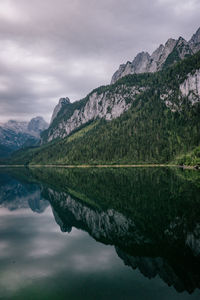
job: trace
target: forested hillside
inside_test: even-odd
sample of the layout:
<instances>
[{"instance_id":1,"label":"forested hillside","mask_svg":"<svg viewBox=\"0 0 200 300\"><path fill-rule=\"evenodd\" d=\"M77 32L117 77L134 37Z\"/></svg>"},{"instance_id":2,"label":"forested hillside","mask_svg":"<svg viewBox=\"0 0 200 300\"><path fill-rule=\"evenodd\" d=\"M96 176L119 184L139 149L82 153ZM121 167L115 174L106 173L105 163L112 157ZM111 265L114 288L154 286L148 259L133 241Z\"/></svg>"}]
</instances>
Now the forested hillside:
<instances>
[{"instance_id":1,"label":"forested hillside","mask_svg":"<svg viewBox=\"0 0 200 300\"><path fill-rule=\"evenodd\" d=\"M187 96L180 92L180 87L189 76L193 76L196 71L200 69L200 51L197 54L186 59L165 70L151 74L150 73L129 75L117 81L115 84L97 89L96 92L99 93L106 90L112 99L114 91L119 88L123 97L123 90L126 91L125 99L127 103L131 103L131 107L119 117L110 121L103 119L91 121L73 132L67 137L63 139L58 139L39 148L32 148L25 151L18 151L11 161L12 163L33 164L83 164L87 163L91 164L106 163L165 163L170 162L178 156L183 155L192 150L200 144L200 103L199 96L191 91ZM135 96L134 101L127 96L127 88L136 86L144 88L142 92Z\"/></svg>"}]
</instances>

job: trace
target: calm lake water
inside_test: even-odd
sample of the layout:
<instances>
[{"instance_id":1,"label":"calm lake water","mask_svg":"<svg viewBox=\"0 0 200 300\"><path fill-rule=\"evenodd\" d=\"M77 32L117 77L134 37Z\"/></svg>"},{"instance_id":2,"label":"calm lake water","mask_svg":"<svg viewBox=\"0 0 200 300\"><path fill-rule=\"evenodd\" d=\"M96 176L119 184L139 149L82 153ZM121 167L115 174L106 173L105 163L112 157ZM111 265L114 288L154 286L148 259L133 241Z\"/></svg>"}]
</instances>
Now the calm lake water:
<instances>
[{"instance_id":1,"label":"calm lake water","mask_svg":"<svg viewBox=\"0 0 200 300\"><path fill-rule=\"evenodd\" d=\"M193 170L187 170L162 168L72 169L57 168L7 169L0 168L0 299L20 300L83 299L152 299L156 300L169 299L200 299L200 172Z\"/></svg>"}]
</instances>

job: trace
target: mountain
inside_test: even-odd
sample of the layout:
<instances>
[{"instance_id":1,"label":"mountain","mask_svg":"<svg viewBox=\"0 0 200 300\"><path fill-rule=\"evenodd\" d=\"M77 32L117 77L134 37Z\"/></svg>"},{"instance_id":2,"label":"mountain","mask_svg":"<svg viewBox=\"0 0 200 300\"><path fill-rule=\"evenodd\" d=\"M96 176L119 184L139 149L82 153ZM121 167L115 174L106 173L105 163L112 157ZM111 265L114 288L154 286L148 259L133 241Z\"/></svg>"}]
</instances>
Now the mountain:
<instances>
[{"instance_id":1,"label":"mountain","mask_svg":"<svg viewBox=\"0 0 200 300\"><path fill-rule=\"evenodd\" d=\"M42 187L42 196L50 202L55 219L62 232L70 233L73 227L85 231L98 242L114 246L117 253L124 263L134 269L138 269L144 276L150 279L158 276L165 282L180 292L187 291L191 294L196 288L200 288L200 275L199 271L200 261L200 229L199 216L200 210L198 194L200 186L196 184L199 180L199 173L175 168L102 168L98 169L92 168L88 169L82 168L31 168L25 171L27 178L37 179ZM20 174L24 172L23 167Z\"/></svg>"},{"instance_id":2,"label":"mountain","mask_svg":"<svg viewBox=\"0 0 200 300\"><path fill-rule=\"evenodd\" d=\"M43 132L41 139L43 144L60 138L64 138L69 135L75 130L94 120L103 119L109 121L117 118L130 108L133 101L148 88L148 83L139 79L140 83L133 84L133 86L125 84L113 85L121 78L133 74L154 73L158 71L165 70L169 67L195 53L200 49L200 27L188 42L181 37L177 40L169 38L165 45L161 45L155 50L151 56L146 52L142 52L137 55L132 62L128 61L127 63L120 66L118 71L114 74L111 82L111 86L103 86L92 91L88 96L81 100L70 104L69 98L61 98L52 115L50 126L47 130ZM198 93L199 88L198 83L196 83L195 94ZM171 100L166 99L165 103L169 106L171 105ZM191 77L188 82L194 81L195 86L195 78ZM166 90L163 94L167 94L172 91ZM190 90L194 89L190 84ZM188 96L183 92L182 96ZM180 91L184 91L182 87Z\"/></svg>"},{"instance_id":3,"label":"mountain","mask_svg":"<svg viewBox=\"0 0 200 300\"><path fill-rule=\"evenodd\" d=\"M68 104L70 104L70 100L67 96L66 98L61 98L60 97L59 102L54 109L51 119L50 123L50 125L57 116L60 111L63 107L64 106Z\"/></svg>"},{"instance_id":4,"label":"mountain","mask_svg":"<svg viewBox=\"0 0 200 300\"><path fill-rule=\"evenodd\" d=\"M101 87L94 90L85 98L76 102L63 105L47 130L42 133L42 147L20 152L14 158L13 162L23 163L72 164L133 163L163 163L170 162L180 155L191 151L200 144L200 120L199 116L200 108L200 52L190 56L158 72L128 75L118 80L115 84Z\"/></svg>"},{"instance_id":5,"label":"mountain","mask_svg":"<svg viewBox=\"0 0 200 300\"><path fill-rule=\"evenodd\" d=\"M151 55L147 52L142 52L136 55L136 56L132 62L129 61L125 64L120 65L119 69L113 75L111 80L111 84L114 84L118 80L123 77L129 74L135 74L149 72L155 72L159 71L176 62L196 53L200 50L200 27L197 31L188 42L183 38L181 37L177 40L171 38L163 45L161 44Z\"/></svg>"},{"instance_id":6,"label":"mountain","mask_svg":"<svg viewBox=\"0 0 200 300\"><path fill-rule=\"evenodd\" d=\"M195 34L194 34L189 42L191 49L192 47L193 52L196 52L200 50L200 27Z\"/></svg>"},{"instance_id":7,"label":"mountain","mask_svg":"<svg viewBox=\"0 0 200 300\"><path fill-rule=\"evenodd\" d=\"M13 151L20 149L20 148L30 146L38 143L40 138L40 134L42 131L48 127L48 125L44 120L42 117L36 117L32 119L31 118L30 122L21 122L13 120L9 120L7 123L1 124L0 125L0 157L3 157L8 155Z\"/></svg>"},{"instance_id":8,"label":"mountain","mask_svg":"<svg viewBox=\"0 0 200 300\"><path fill-rule=\"evenodd\" d=\"M34 136L38 138L40 137L41 132L45 130L46 128L47 130L48 124L42 117L38 116L39 117L36 117L30 120L30 121L27 126L28 133L29 133Z\"/></svg>"}]
</instances>

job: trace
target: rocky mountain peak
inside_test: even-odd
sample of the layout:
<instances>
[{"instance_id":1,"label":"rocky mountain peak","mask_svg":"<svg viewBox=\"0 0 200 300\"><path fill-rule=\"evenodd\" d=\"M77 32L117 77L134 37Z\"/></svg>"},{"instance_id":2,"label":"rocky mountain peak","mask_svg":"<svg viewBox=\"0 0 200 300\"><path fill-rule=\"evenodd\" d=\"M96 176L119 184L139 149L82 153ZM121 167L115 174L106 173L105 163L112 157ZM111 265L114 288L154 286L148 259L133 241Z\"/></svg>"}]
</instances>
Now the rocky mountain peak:
<instances>
[{"instance_id":1,"label":"rocky mountain peak","mask_svg":"<svg viewBox=\"0 0 200 300\"><path fill-rule=\"evenodd\" d=\"M175 46L175 50L177 51L179 59L183 59L188 55L194 54L193 53L193 52L189 44L184 38L180 37L179 38Z\"/></svg>"},{"instance_id":2,"label":"rocky mountain peak","mask_svg":"<svg viewBox=\"0 0 200 300\"><path fill-rule=\"evenodd\" d=\"M174 46L176 44L177 40L172 38L170 38L166 41L165 46L165 47Z\"/></svg>"},{"instance_id":3,"label":"rocky mountain peak","mask_svg":"<svg viewBox=\"0 0 200 300\"><path fill-rule=\"evenodd\" d=\"M159 58L164 49L164 47L162 43L156 50L152 53L151 58L155 59Z\"/></svg>"},{"instance_id":4,"label":"rocky mountain peak","mask_svg":"<svg viewBox=\"0 0 200 300\"><path fill-rule=\"evenodd\" d=\"M61 105L70 104L70 99L67 97L63 98L60 98L59 101L60 106Z\"/></svg>"},{"instance_id":5,"label":"rocky mountain peak","mask_svg":"<svg viewBox=\"0 0 200 300\"><path fill-rule=\"evenodd\" d=\"M111 84L115 83L117 80L129 74L149 72L155 72L180 60L185 58L188 55L194 54L200 50L200 27L188 43L183 37L179 37L178 40L171 38L168 39L164 46L162 44L153 52L151 57L148 52L141 52L137 54L132 63L121 65L117 71L114 74L111 81Z\"/></svg>"},{"instance_id":6,"label":"rocky mountain peak","mask_svg":"<svg viewBox=\"0 0 200 300\"><path fill-rule=\"evenodd\" d=\"M200 50L200 26L194 35L193 35L189 42L190 45L193 51L193 52L197 53L196 52Z\"/></svg>"},{"instance_id":7,"label":"rocky mountain peak","mask_svg":"<svg viewBox=\"0 0 200 300\"><path fill-rule=\"evenodd\" d=\"M184 38L180 36L178 39L177 44L176 42L176 46L184 46L188 45L188 43Z\"/></svg>"},{"instance_id":8,"label":"rocky mountain peak","mask_svg":"<svg viewBox=\"0 0 200 300\"><path fill-rule=\"evenodd\" d=\"M59 112L62 108L64 105L68 105L71 104L70 99L67 97L64 97L60 98L58 103L55 107L51 118L50 125L57 116Z\"/></svg>"},{"instance_id":9,"label":"rocky mountain peak","mask_svg":"<svg viewBox=\"0 0 200 300\"><path fill-rule=\"evenodd\" d=\"M200 27L199 27L195 34L194 34L189 42L198 43L200 43Z\"/></svg>"},{"instance_id":10,"label":"rocky mountain peak","mask_svg":"<svg viewBox=\"0 0 200 300\"><path fill-rule=\"evenodd\" d=\"M145 51L138 53L134 59L132 63L132 68L134 73L144 73L146 71L146 67L150 59L150 56L148 52L143 52Z\"/></svg>"}]
</instances>

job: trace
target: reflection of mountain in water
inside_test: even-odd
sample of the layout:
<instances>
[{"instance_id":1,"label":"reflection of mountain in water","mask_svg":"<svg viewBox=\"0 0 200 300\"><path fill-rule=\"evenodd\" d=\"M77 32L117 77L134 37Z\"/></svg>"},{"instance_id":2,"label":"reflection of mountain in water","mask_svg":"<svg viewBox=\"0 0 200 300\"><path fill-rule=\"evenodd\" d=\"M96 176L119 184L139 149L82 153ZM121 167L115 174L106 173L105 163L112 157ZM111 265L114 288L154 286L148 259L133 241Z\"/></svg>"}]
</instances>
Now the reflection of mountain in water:
<instances>
[{"instance_id":1,"label":"reflection of mountain in water","mask_svg":"<svg viewBox=\"0 0 200 300\"><path fill-rule=\"evenodd\" d=\"M142 274L150 279L158 275L170 286L173 286L179 292L186 290L191 293L196 288L200 288L200 262L196 255L199 254L200 247L196 247L200 240L200 234L190 233L185 233L185 238L181 242L181 248L176 243L178 236L171 236L171 242L169 245L164 241L168 239L168 232L162 234L166 236L162 244L161 240L157 243L140 233L132 220L127 218L122 214L110 209L106 211L100 211L86 206L74 199L68 194L55 192L51 189L48 189L49 199L53 207L54 215L55 219L62 231L70 232L73 226L74 227L87 231L90 235L98 241L108 244L115 245L118 256L123 260L126 265L130 266L134 269L139 269ZM187 242L193 235L193 244ZM184 249L182 245L185 245ZM175 244L174 246L172 240ZM151 255L156 255L155 257Z\"/></svg>"},{"instance_id":2,"label":"reflection of mountain in water","mask_svg":"<svg viewBox=\"0 0 200 300\"><path fill-rule=\"evenodd\" d=\"M87 231L94 239L106 244L114 245L118 255L126 265L139 270L144 276L151 278L158 276L170 286L174 287L178 292L187 291L191 294L196 288L200 288L200 198L199 173L194 171L187 171L164 169L97 169L87 169L36 169L29 170L30 178L35 179L34 181L41 182L42 190L42 197L37 184L22 185L18 192L29 187L29 195L33 195L31 199L35 199L34 211L37 207L37 199L45 198L49 200L57 223L63 232L70 232L73 227ZM26 193L20 192L22 198Z\"/></svg>"},{"instance_id":3,"label":"reflection of mountain in water","mask_svg":"<svg viewBox=\"0 0 200 300\"><path fill-rule=\"evenodd\" d=\"M150 279L154 278L158 275L162 280L168 284L168 286L173 286L179 292L187 291L191 294L196 288L200 288L200 276L199 272L200 262L191 257L183 256L179 257L178 261L174 261L175 257L171 260L166 257L149 257L133 256L126 253L120 249L116 247L116 251L119 257L123 260L125 265L132 267L134 269L138 269L146 277Z\"/></svg>"},{"instance_id":4,"label":"reflection of mountain in water","mask_svg":"<svg viewBox=\"0 0 200 300\"><path fill-rule=\"evenodd\" d=\"M200 208L199 189L197 177L197 173L191 173L179 171L175 172L167 169L147 170L143 169L127 170L96 170L60 170L40 172L34 174L46 184L43 190L44 197L49 200L52 206L55 218L62 231L69 232L74 227L87 231L95 240L115 246L117 254L125 263L134 269L138 268L143 275L149 278L160 276L169 286L173 286L179 292L186 290L191 293L196 288L200 288Z\"/></svg>"},{"instance_id":5,"label":"reflection of mountain in water","mask_svg":"<svg viewBox=\"0 0 200 300\"><path fill-rule=\"evenodd\" d=\"M41 193L41 189L38 184L22 183L16 179L8 175L3 174L0 174L0 206L7 208L12 211L13 210L21 209L26 208L31 208L31 210L35 212L40 213L44 212L44 211L49 204L50 203L43 198L42 199Z\"/></svg>"}]
</instances>

